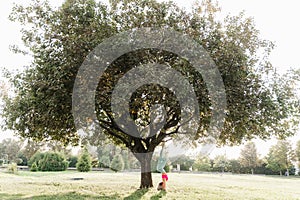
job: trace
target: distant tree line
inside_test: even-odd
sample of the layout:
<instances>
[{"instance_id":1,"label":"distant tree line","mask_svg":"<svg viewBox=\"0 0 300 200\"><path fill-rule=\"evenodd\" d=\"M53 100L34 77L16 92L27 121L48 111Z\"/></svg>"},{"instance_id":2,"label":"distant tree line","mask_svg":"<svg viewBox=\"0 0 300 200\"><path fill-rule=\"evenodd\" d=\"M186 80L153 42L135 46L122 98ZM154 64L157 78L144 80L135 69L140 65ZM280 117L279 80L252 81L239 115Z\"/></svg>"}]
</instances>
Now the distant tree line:
<instances>
[{"instance_id":1,"label":"distant tree line","mask_svg":"<svg viewBox=\"0 0 300 200\"><path fill-rule=\"evenodd\" d=\"M189 157L183 155L172 159L171 165L175 168L177 164L180 164L180 170L188 170L192 168L193 171L216 172L228 172L242 174L251 174L282 175L286 175L295 174L295 168L299 167L300 159L300 141L298 141L296 148L292 150L292 146L290 142L285 140L278 140L277 144L272 146L269 150L269 153L263 158L259 158L257 150L255 144L251 142L246 143L243 149L241 150L239 158L235 159L228 159L226 155L219 155L212 159L208 157L204 157L200 155L193 159Z\"/></svg>"},{"instance_id":2,"label":"distant tree line","mask_svg":"<svg viewBox=\"0 0 300 200\"><path fill-rule=\"evenodd\" d=\"M20 141L12 139L4 139L0 144L0 165L10 164L14 163L18 165L28 166L31 171L61 171L65 170L69 167L77 168L78 171L84 172L89 171L93 168L110 169L116 172L125 170L126 171L140 169L140 164L135 157L128 149L110 144L102 144L94 148L90 147L84 148L76 155L72 155L71 150L58 142L56 143L46 143L30 141ZM179 164L181 171L217 172L227 172L241 174L255 174L278 175L288 175L295 174L295 168L300 166L300 141L298 141L295 149L293 149L291 143L286 140L278 140L277 144L272 146L269 150L269 152L264 158L260 158L254 142L250 142L246 143L240 153L239 159L230 159L225 155L219 155L212 159L206 156L199 155L195 157L190 157L186 155L181 155L169 158L166 167L166 171L176 171ZM152 161L152 172L156 172L156 165L158 158L158 154L154 154Z\"/></svg>"}]
</instances>

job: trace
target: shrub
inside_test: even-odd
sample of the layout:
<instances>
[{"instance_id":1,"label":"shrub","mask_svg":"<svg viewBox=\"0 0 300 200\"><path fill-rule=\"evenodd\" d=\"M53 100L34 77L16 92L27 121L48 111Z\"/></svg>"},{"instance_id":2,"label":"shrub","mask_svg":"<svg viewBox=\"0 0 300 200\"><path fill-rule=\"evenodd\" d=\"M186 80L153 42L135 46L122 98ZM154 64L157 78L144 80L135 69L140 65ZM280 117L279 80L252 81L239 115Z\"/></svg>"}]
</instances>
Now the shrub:
<instances>
[{"instance_id":1,"label":"shrub","mask_svg":"<svg viewBox=\"0 0 300 200\"><path fill-rule=\"evenodd\" d=\"M36 163L35 162L31 165L30 170L30 171L34 172L38 171L38 167Z\"/></svg>"},{"instance_id":2,"label":"shrub","mask_svg":"<svg viewBox=\"0 0 300 200\"><path fill-rule=\"evenodd\" d=\"M69 166L70 167L76 167L76 165L78 161L78 157L74 156L72 156L68 158Z\"/></svg>"},{"instance_id":3,"label":"shrub","mask_svg":"<svg viewBox=\"0 0 300 200\"><path fill-rule=\"evenodd\" d=\"M68 163L62 155L58 153L52 152L47 152L42 159L38 161L38 169L41 171L64 171L67 169L68 165Z\"/></svg>"},{"instance_id":4,"label":"shrub","mask_svg":"<svg viewBox=\"0 0 300 200\"><path fill-rule=\"evenodd\" d=\"M34 163L36 163L37 167L38 166L38 162L44 158L45 153L37 152L29 159L29 160L27 164L28 164L28 167L32 167L30 166Z\"/></svg>"},{"instance_id":5,"label":"shrub","mask_svg":"<svg viewBox=\"0 0 300 200\"><path fill-rule=\"evenodd\" d=\"M170 165L166 164L165 168L164 168L167 173L171 172L170 171Z\"/></svg>"},{"instance_id":6,"label":"shrub","mask_svg":"<svg viewBox=\"0 0 300 200\"><path fill-rule=\"evenodd\" d=\"M116 154L112 160L111 165L110 167L111 169L112 170L116 172L121 171L124 169L124 161L121 155L117 154L117 156Z\"/></svg>"},{"instance_id":7,"label":"shrub","mask_svg":"<svg viewBox=\"0 0 300 200\"><path fill-rule=\"evenodd\" d=\"M100 159L99 163L99 167L104 168L109 168L110 166L110 160L109 156L102 156Z\"/></svg>"},{"instance_id":8,"label":"shrub","mask_svg":"<svg viewBox=\"0 0 300 200\"><path fill-rule=\"evenodd\" d=\"M67 169L68 165L68 163L62 155L58 153L53 152L49 152L43 153L37 152L32 156L28 162L28 166L29 166L31 170L33 164L35 164L38 170L41 171L63 171Z\"/></svg>"},{"instance_id":9,"label":"shrub","mask_svg":"<svg viewBox=\"0 0 300 200\"><path fill-rule=\"evenodd\" d=\"M2 159L0 159L0 165L1 167L4 163L4 160Z\"/></svg>"},{"instance_id":10,"label":"shrub","mask_svg":"<svg viewBox=\"0 0 300 200\"><path fill-rule=\"evenodd\" d=\"M18 151L17 158L18 158L17 165L23 166L27 166L28 164L28 159L27 158L21 150L19 153Z\"/></svg>"},{"instance_id":11,"label":"shrub","mask_svg":"<svg viewBox=\"0 0 300 200\"><path fill-rule=\"evenodd\" d=\"M92 166L91 162L91 158L87 149L85 148L80 156L78 161L76 165L77 170L80 172L86 172L90 171Z\"/></svg>"},{"instance_id":12,"label":"shrub","mask_svg":"<svg viewBox=\"0 0 300 200\"><path fill-rule=\"evenodd\" d=\"M18 170L17 165L16 163L11 163L13 164L9 164L7 168L8 173L17 174Z\"/></svg>"}]
</instances>

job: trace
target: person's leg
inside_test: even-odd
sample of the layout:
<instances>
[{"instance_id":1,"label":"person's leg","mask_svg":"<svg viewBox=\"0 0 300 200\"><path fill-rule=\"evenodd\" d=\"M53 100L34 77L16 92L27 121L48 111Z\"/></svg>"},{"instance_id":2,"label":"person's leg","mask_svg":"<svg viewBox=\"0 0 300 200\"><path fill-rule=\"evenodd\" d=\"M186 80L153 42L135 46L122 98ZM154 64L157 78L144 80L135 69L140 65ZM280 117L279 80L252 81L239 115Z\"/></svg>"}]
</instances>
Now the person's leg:
<instances>
[{"instance_id":1,"label":"person's leg","mask_svg":"<svg viewBox=\"0 0 300 200\"><path fill-rule=\"evenodd\" d=\"M166 164L166 160L162 159L159 159L157 165L157 171L163 174L167 172L165 171L164 168Z\"/></svg>"}]
</instances>

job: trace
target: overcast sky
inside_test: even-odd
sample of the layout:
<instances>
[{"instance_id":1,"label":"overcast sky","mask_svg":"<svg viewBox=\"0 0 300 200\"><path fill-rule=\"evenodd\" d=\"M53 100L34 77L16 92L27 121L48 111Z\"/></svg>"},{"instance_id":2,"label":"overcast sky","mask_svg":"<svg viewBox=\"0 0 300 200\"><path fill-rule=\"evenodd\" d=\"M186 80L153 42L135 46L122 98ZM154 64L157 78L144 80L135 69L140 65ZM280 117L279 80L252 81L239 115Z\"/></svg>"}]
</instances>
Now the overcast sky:
<instances>
[{"instance_id":1,"label":"overcast sky","mask_svg":"<svg viewBox=\"0 0 300 200\"><path fill-rule=\"evenodd\" d=\"M246 16L254 17L257 28L261 31L261 37L275 42L276 47L271 55L270 59L272 63L280 72L290 67L300 67L298 46L300 46L300 30L299 26L300 14L299 9L300 1L294 0L277 1L271 0L219 0L219 1L223 14L227 13L236 14L245 9ZM12 54L9 50L9 45L17 44L21 43L18 24L10 22L7 18L10 12L14 2L21 3L25 3L29 0L8 0L4 1L0 1L0 24L1 28L0 35L0 51L1 59L0 68L5 67L11 69L15 69L27 64L31 58L25 58L24 56ZM275 142L274 140L267 142L257 141L259 150L263 155L266 154L268 147ZM173 0L180 5L189 9L193 1L185 0ZM226 148L226 152L229 156L235 154L239 148ZM54 5L60 5L64 0L49 0ZM0 133L0 139L8 136L8 133ZM213 153L217 154L224 151L224 148Z\"/></svg>"}]
</instances>

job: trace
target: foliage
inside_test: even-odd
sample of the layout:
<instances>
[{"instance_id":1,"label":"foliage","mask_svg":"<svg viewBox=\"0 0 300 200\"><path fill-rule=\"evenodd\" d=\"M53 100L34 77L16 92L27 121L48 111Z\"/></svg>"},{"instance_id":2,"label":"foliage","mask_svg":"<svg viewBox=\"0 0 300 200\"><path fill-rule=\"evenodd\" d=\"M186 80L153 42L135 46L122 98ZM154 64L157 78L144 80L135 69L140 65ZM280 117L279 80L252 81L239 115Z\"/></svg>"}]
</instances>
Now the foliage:
<instances>
[{"instance_id":1,"label":"foliage","mask_svg":"<svg viewBox=\"0 0 300 200\"><path fill-rule=\"evenodd\" d=\"M95 168L99 166L99 162L98 159L92 158L91 162L92 168Z\"/></svg>"},{"instance_id":2,"label":"foliage","mask_svg":"<svg viewBox=\"0 0 300 200\"><path fill-rule=\"evenodd\" d=\"M44 149L45 144L43 142L39 142L27 139L27 140L24 141L24 148L22 150L22 155L23 153L28 160L33 156L33 155L39 151L43 151Z\"/></svg>"},{"instance_id":3,"label":"foliage","mask_svg":"<svg viewBox=\"0 0 300 200\"><path fill-rule=\"evenodd\" d=\"M28 162L28 166L29 166L31 170L33 164L35 164L37 167L39 171L62 171L66 170L68 166L68 162L65 159L60 153L52 152L47 152L43 153L39 152L36 152L30 159Z\"/></svg>"},{"instance_id":4,"label":"foliage","mask_svg":"<svg viewBox=\"0 0 300 200\"><path fill-rule=\"evenodd\" d=\"M43 159L45 155L45 154L40 152L36 152L30 159L28 162L28 167L31 167L33 163L36 163L38 166L39 161Z\"/></svg>"},{"instance_id":5,"label":"foliage","mask_svg":"<svg viewBox=\"0 0 300 200\"><path fill-rule=\"evenodd\" d=\"M23 152L24 151L19 151L17 154L17 158L20 159L21 162L17 162L17 164L23 166L27 166L28 164L27 165L28 159Z\"/></svg>"},{"instance_id":6,"label":"foliage","mask_svg":"<svg viewBox=\"0 0 300 200\"><path fill-rule=\"evenodd\" d=\"M16 163L12 163L7 166L7 171L8 173L17 174L18 172L17 164Z\"/></svg>"},{"instance_id":7,"label":"foliage","mask_svg":"<svg viewBox=\"0 0 300 200\"><path fill-rule=\"evenodd\" d=\"M191 166L193 165L194 161L193 159L185 155L178 155L180 156L176 156L171 158L170 157L171 165L176 168L177 164L180 164L180 170L187 171L188 171Z\"/></svg>"},{"instance_id":8,"label":"foliage","mask_svg":"<svg viewBox=\"0 0 300 200\"><path fill-rule=\"evenodd\" d=\"M0 144L0 158L4 159L10 162L15 162L18 157L17 155L21 148L21 142L13 139L11 138L7 138L9 139L4 139Z\"/></svg>"},{"instance_id":9,"label":"foliage","mask_svg":"<svg viewBox=\"0 0 300 200\"><path fill-rule=\"evenodd\" d=\"M39 171L38 170L38 167L35 161L31 166L30 169L30 171L35 172Z\"/></svg>"},{"instance_id":10,"label":"foliage","mask_svg":"<svg viewBox=\"0 0 300 200\"><path fill-rule=\"evenodd\" d=\"M235 159L231 159L230 161L229 159L229 166L230 164L229 170L230 172L235 173L241 173L242 169L242 167L239 160Z\"/></svg>"},{"instance_id":11,"label":"foliage","mask_svg":"<svg viewBox=\"0 0 300 200\"><path fill-rule=\"evenodd\" d=\"M167 163L164 168L164 169L166 172L166 173L170 172L171 168L170 170L171 166Z\"/></svg>"},{"instance_id":12,"label":"foliage","mask_svg":"<svg viewBox=\"0 0 300 200\"><path fill-rule=\"evenodd\" d=\"M110 166L110 158L107 156L102 156L99 161L99 167L104 168L109 168Z\"/></svg>"},{"instance_id":13,"label":"foliage","mask_svg":"<svg viewBox=\"0 0 300 200\"><path fill-rule=\"evenodd\" d=\"M296 145L295 154L295 155L298 160L298 165L300 169L300 140L299 140Z\"/></svg>"},{"instance_id":14,"label":"foliage","mask_svg":"<svg viewBox=\"0 0 300 200\"><path fill-rule=\"evenodd\" d=\"M230 167L230 163L226 156L227 155L219 155L214 158L214 163L213 168L217 169L219 171L223 172L228 171L228 170Z\"/></svg>"},{"instance_id":15,"label":"foliage","mask_svg":"<svg viewBox=\"0 0 300 200\"><path fill-rule=\"evenodd\" d=\"M210 158L208 157L204 157L200 155L200 156L197 157L193 165L193 170L200 171L210 171L211 169L211 165Z\"/></svg>"},{"instance_id":16,"label":"foliage","mask_svg":"<svg viewBox=\"0 0 300 200\"><path fill-rule=\"evenodd\" d=\"M83 151L80 156L76 165L77 170L80 172L89 172L91 169L92 168L91 157L86 147L85 149L84 147Z\"/></svg>"},{"instance_id":17,"label":"foliage","mask_svg":"<svg viewBox=\"0 0 300 200\"><path fill-rule=\"evenodd\" d=\"M266 166L274 171L279 171L280 173L280 175L282 175L282 171L286 170L287 173L289 173L289 168L293 167L292 161L295 159L294 151L292 149L291 143L285 140L278 140L277 144L271 147L268 154L266 158L268 165Z\"/></svg>"},{"instance_id":18,"label":"foliage","mask_svg":"<svg viewBox=\"0 0 300 200\"><path fill-rule=\"evenodd\" d=\"M78 157L76 156L72 156L68 158L69 166L70 167L76 167L77 161L78 161Z\"/></svg>"},{"instance_id":19,"label":"foliage","mask_svg":"<svg viewBox=\"0 0 300 200\"><path fill-rule=\"evenodd\" d=\"M254 142L248 142L241 151L239 161L240 159L240 164L244 167L250 168L252 174L254 173L254 169L258 164L258 159L257 150Z\"/></svg>"},{"instance_id":20,"label":"foliage","mask_svg":"<svg viewBox=\"0 0 300 200\"><path fill-rule=\"evenodd\" d=\"M14 86L16 95L6 101L3 113L6 128L15 130L18 135L28 138L59 140L64 143L78 143L78 136L72 114L72 98L74 81L79 68L89 52L105 39L118 33L140 27L170 28L190 36L201 45L210 55L218 67L222 77L226 91L227 107L224 111L226 115L224 127L218 140L220 144L228 144L240 143L244 139L250 139L256 136L266 139L273 135L284 137L294 134L294 128L298 124L298 120L290 120L298 113L297 104L292 97L295 93L291 85L280 83L286 79L276 78L274 83L267 83L265 76L270 80L275 76L272 72L272 67L268 60L268 56L274 44L259 38L259 32L255 27L253 19L245 17L243 13L237 16L229 16L223 21L217 21L216 14L220 9L210 1L206 1L202 4L196 4L189 13L171 2L158 2L154 0L146 0L110 1L108 6L93 0L66 0L62 6L56 9L52 8L46 1L35 0L29 7L15 6L10 16L11 20L20 22L23 26L22 34L22 40L33 56L33 62L28 68L10 79ZM127 134L116 125L111 109L111 93L116 82L129 70L141 64L150 63L167 64L183 74L194 87L198 100L201 119L198 131L195 135L185 134L191 144L198 144L206 134L212 114L211 100L201 74L195 72L186 60L171 52L161 51L154 49L142 49L122 56L109 65L109 69L101 79L95 95L96 113L101 127L105 130L104 134L116 144L121 144L127 147L135 154L152 152L166 136L175 139L180 137L176 134L181 126L179 122L181 118L180 106L175 97L169 90L160 86L151 84L144 86L136 91L132 97L130 104L130 112L137 125L140 129L149 124L150 120L149 111L153 104L163 104L168 113L165 126L155 135L150 138L137 138ZM102 132L96 132L91 141L96 142L102 138ZM76 123L89 126L90 120L80 118ZM137 158L142 167L148 166L141 163L145 162L143 157ZM146 162L151 163L151 156ZM262 59L257 55L262 53Z\"/></svg>"},{"instance_id":21,"label":"foliage","mask_svg":"<svg viewBox=\"0 0 300 200\"><path fill-rule=\"evenodd\" d=\"M41 171L64 171L66 170L68 166L68 162L65 159L60 153L50 152L46 152L41 160L38 161L38 169Z\"/></svg>"},{"instance_id":22,"label":"foliage","mask_svg":"<svg viewBox=\"0 0 300 200\"><path fill-rule=\"evenodd\" d=\"M118 154L119 155L115 155L111 162L110 169L116 172L124 170L124 161L122 156Z\"/></svg>"}]
</instances>

